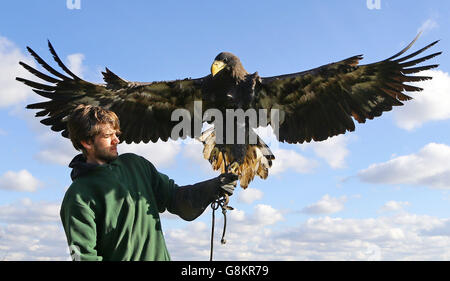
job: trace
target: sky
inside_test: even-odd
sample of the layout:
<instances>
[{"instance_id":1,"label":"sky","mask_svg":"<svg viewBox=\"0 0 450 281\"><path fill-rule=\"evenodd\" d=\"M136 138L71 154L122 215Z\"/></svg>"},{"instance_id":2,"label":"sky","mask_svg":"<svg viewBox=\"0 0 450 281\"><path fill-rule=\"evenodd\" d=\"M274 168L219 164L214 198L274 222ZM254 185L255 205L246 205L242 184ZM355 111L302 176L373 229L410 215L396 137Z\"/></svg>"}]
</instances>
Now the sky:
<instances>
[{"instance_id":1,"label":"sky","mask_svg":"<svg viewBox=\"0 0 450 281\"><path fill-rule=\"evenodd\" d=\"M363 65L388 58L402 49L422 30L422 35L412 48L412 52L436 40L442 40L427 53L444 51L430 62L441 66L426 73L434 80L417 83L424 91L411 94L413 100L364 124L356 124L356 130L318 143L292 144L277 143L269 133L264 135L276 158L266 180L255 179L246 190L237 188L229 204L236 209L228 212L227 245L219 244L223 221L219 211L217 215L214 254L214 260L450 260L450 56L450 3L446 0L412 2L404 0L302 1L116 1L59 0L34 1L3 1L0 13L0 175L0 260L70 260L69 253L59 215L60 203L71 182L68 164L77 153L69 141L40 123L33 110L24 109L26 105L43 99L17 81L15 77L33 78L17 62L22 61L38 68L26 49L28 45L51 65L57 67L48 50L47 40L51 41L59 55L72 71L88 81L102 83L101 71L106 67L125 79L144 82L201 77L208 74L213 59L220 51L229 51L239 56L246 70L268 76L302 71L355 55L364 54ZM120 145L119 153L131 152L144 156L179 185L191 184L217 176L202 157L202 145L190 139L180 142ZM161 213L163 230L172 260L209 260L211 213L209 209L197 219L189 223L169 213Z\"/></svg>"}]
</instances>

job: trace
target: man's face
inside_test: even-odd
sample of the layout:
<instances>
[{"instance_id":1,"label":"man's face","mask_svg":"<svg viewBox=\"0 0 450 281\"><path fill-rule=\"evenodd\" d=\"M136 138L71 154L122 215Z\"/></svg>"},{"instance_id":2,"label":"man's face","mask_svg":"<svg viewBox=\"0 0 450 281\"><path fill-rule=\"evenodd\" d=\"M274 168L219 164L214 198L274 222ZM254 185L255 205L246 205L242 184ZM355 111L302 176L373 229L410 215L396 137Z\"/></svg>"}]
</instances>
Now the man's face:
<instances>
[{"instance_id":1,"label":"man's face","mask_svg":"<svg viewBox=\"0 0 450 281\"><path fill-rule=\"evenodd\" d=\"M116 159L118 156L117 146L119 142L118 136L118 132L109 124L100 124L100 134L96 135L93 141L89 143L89 147L86 149L88 153L88 162L92 162L100 164L104 164Z\"/></svg>"}]
</instances>

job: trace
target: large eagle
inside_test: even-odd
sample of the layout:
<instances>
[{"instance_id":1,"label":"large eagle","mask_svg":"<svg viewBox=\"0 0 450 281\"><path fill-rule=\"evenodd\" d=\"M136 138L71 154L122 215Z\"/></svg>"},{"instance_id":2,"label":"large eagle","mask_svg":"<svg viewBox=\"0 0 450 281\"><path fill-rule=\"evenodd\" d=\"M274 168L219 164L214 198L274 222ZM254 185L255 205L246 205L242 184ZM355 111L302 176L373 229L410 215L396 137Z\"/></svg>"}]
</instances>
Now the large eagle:
<instances>
[{"instance_id":1,"label":"large eagle","mask_svg":"<svg viewBox=\"0 0 450 281\"><path fill-rule=\"evenodd\" d=\"M68 116L78 104L98 105L115 112L120 119L122 135L120 140L130 143L165 141L187 136L199 139L204 144L203 157L208 159L215 170L230 171L239 175L240 185L245 189L256 174L265 179L275 157L265 143L258 137L252 143L248 140L256 126L247 120L237 122L235 117L224 126L233 126L235 134L245 129L244 142L226 142L226 129L219 133L217 125L200 134L195 127L194 105L198 101L202 102L201 117L209 109L216 109L225 115L227 109L257 110L266 109L266 124L278 129L276 136L280 142L297 143L323 140L355 129L354 120L363 123L412 98L404 93L423 90L406 83L426 80L432 77L412 75L421 71L436 68L437 64L417 66L418 64L437 56L440 52L417 58L418 55L438 42L438 40L411 54L402 56L418 39L419 34L408 46L396 54L382 61L359 66L362 55L358 55L306 71L269 77L260 77L257 72L251 74L246 71L238 57L226 51L217 55L211 67L211 73L201 78L152 82L131 82L119 77L107 68L103 74L105 84L92 83L81 79L65 66L48 41L48 46L55 61L66 74L58 72L48 64L29 47L27 49L40 65L53 76L47 75L23 62L19 63L27 70L47 83L40 83L21 78L15 78L33 88L34 92L51 100L27 105L28 109L39 109L37 117L47 116L40 123L50 126L53 131L62 131L63 137L69 137L66 125ZM171 132L180 120L173 120L172 113L178 109L185 110L192 129L175 135ZM270 112L273 108L279 110L276 120ZM217 136L224 138L219 142Z\"/></svg>"}]
</instances>

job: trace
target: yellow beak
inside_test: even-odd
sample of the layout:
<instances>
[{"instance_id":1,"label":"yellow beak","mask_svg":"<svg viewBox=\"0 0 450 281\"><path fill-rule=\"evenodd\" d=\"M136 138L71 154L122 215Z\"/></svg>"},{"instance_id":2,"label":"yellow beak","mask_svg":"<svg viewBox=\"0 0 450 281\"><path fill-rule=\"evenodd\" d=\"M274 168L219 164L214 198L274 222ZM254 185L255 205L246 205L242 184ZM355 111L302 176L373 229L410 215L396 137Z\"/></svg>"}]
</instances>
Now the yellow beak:
<instances>
[{"instance_id":1,"label":"yellow beak","mask_svg":"<svg viewBox=\"0 0 450 281\"><path fill-rule=\"evenodd\" d=\"M211 72L212 76L214 76L226 66L226 64L224 62L220 61L214 61L212 65L211 66Z\"/></svg>"}]
</instances>

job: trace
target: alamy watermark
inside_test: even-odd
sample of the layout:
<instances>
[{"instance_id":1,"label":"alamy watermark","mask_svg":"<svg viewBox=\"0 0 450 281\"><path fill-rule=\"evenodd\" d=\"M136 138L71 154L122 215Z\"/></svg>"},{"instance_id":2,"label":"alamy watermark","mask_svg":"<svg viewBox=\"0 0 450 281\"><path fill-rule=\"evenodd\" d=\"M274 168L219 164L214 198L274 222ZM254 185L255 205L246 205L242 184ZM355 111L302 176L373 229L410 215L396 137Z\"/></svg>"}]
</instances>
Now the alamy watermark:
<instances>
[{"instance_id":1,"label":"alamy watermark","mask_svg":"<svg viewBox=\"0 0 450 281\"><path fill-rule=\"evenodd\" d=\"M66 0L66 5L67 9L72 9L70 10L77 9L81 9L81 0Z\"/></svg>"},{"instance_id":2,"label":"alamy watermark","mask_svg":"<svg viewBox=\"0 0 450 281\"><path fill-rule=\"evenodd\" d=\"M214 108L207 109L202 116L202 101L195 101L193 112L193 128L194 132L192 132L192 117L191 112L186 109L177 109L172 112L171 121L180 121L172 128L171 135L171 139L185 138L193 134L195 138L201 137L203 122L213 122L216 136L215 142L218 144L256 144L258 141L254 128L263 127L267 127L269 113L267 109L258 109L250 108L245 111L242 109L225 109L225 115L221 110ZM280 113L280 109L270 109L270 125L277 139L279 135Z\"/></svg>"},{"instance_id":3,"label":"alamy watermark","mask_svg":"<svg viewBox=\"0 0 450 281\"><path fill-rule=\"evenodd\" d=\"M366 2L367 8L371 10L376 9L378 10L381 9L381 0L367 0Z\"/></svg>"}]
</instances>

